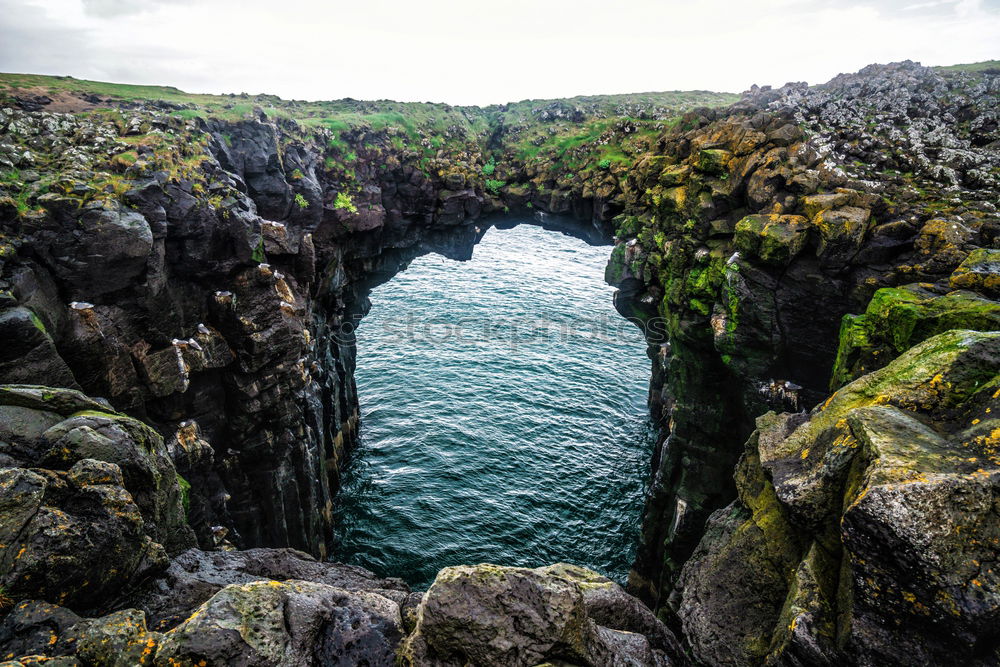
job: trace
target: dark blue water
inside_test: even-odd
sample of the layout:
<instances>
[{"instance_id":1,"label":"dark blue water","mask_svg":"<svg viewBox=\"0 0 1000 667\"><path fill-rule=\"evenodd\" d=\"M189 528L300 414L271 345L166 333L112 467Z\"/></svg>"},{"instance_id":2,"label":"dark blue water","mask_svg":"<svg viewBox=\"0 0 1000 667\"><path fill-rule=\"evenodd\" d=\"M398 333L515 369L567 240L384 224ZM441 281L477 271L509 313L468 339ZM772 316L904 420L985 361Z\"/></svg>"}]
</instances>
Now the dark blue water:
<instances>
[{"instance_id":1,"label":"dark blue water","mask_svg":"<svg viewBox=\"0 0 1000 667\"><path fill-rule=\"evenodd\" d=\"M612 307L612 290L602 279L610 248L590 246L577 239L524 223L510 230L490 229L468 262L457 262L427 254L372 294L373 308L358 330L357 379L362 411L361 445L352 455L338 503L339 546L336 558L388 575L402 577L415 586L427 585L442 566L485 562L532 567L564 560L589 567L623 583L634 554L652 444L645 403L649 366L641 333L619 317Z\"/></svg>"}]
</instances>

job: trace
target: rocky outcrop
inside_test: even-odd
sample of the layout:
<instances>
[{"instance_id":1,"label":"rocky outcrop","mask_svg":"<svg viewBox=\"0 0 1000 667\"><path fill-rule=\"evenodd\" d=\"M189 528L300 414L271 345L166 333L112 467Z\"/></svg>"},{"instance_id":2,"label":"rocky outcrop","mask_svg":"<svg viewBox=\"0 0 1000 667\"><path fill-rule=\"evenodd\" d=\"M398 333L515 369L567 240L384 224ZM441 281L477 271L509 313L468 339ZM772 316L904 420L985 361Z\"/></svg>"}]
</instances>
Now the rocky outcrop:
<instances>
[{"instance_id":1,"label":"rocky outcrop","mask_svg":"<svg viewBox=\"0 0 1000 667\"><path fill-rule=\"evenodd\" d=\"M1000 552L996 505L1000 492L1000 459L994 442L998 423L993 413L1000 407L1000 334L955 330L928 339L885 367L846 386L811 413L762 416L736 471L739 500L713 514L699 546L684 567L675 594L684 631L695 657L706 664L995 664L1000 650L993 631L1000 605L994 564Z\"/></svg>"},{"instance_id":2,"label":"rocky outcrop","mask_svg":"<svg viewBox=\"0 0 1000 667\"><path fill-rule=\"evenodd\" d=\"M3 188L19 198L4 198L0 329L17 343L0 351L3 380L82 389L153 425L167 441L189 484L190 520L202 547L213 548L223 539L244 546L281 544L324 555L331 539L331 510L341 459L357 432L357 400L353 383L353 320L364 311L368 289L397 272L411 257L438 246L464 256L481 231L460 224L481 212L484 197L460 163L448 162L448 177L415 167L417 156L393 146L389 131L350 137L361 157L348 176L341 145L327 132L309 133L297 124L256 116L236 122L185 121L151 110L91 117L18 111L0 108L3 159L20 168Z\"/></svg>"},{"instance_id":3,"label":"rocky outcrop","mask_svg":"<svg viewBox=\"0 0 1000 667\"><path fill-rule=\"evenodd\" d=\"M607 278L619 287L618 310L644 325L653 362L650 408L663 426L643 528L642 546L629 586L670 618L676 610L667 603L674 580L701 538L710 513L727 505L737 493L731 475L756 418L769 410L798 411L825 401L829 391L882 366L924 339L952 328L993 329L990 254L996 242L995 171L1000 159L994 146L969 127L989 128L996 111L993 75L945 74L910 63L873 67L813 89L796 83L777 90L754 90L731 109L693 111L629 172L623 194L629 214L616 219L618 239ZM955 113L969 118L969 125L952 123ZM957 97L931 95L928 90L949 91Z\"/></svg>"},{"instance_id":4,"label":"rocky outcrop","mask_svg":"<svg viewBox=\"0 0 1000 667\"><path fill-rule=\"evenodd\" d=\"M148 426L74 390L0 385L0 439L4 466L0 471L0 527L5 537L0 541L0 583L17 599L39 597L82 609L101 608L143 577L161 570L167 565L167 555L194 545L194 536L185 519L181 483L161 437Z\"/></svg>"},{"instance_id":5,"label":"rocky outcrop","mask_svg":"<svg viewBox=\"0 0 1000 667\"><path fill-rule=\"evenodd\" d=\"M300 580L323 584L347 591L370 591L402 605L411 592L400 579L380 579L361 567L317 561L307 554L290 549L255 549L243 551L205 551L191 549L175 557L161 575L133 591L124 604L143 610L152 628L168 630L186 619L201 605L217 592L230 585L243 585L255 582Z\"/></svg>"},{"instance_id":6,"label":"rocky outcrop","mask_svg":"<svg viewBox=\"0 0 1000 667\"><path fill-rule=\"evenodd\" d=\"M666 655L681 655L677 641L649 609L612 582L589 570L562 564L533 570L485 565L444 569L427 594L412 594L400 580L380 579L359 567L317 562L306 554L287 549L259 549L242 552L204 552L192 549L176 557L164 574L139 587L124 609L96 618L83 618L66 608L41 601L19 602L0 624L0 655L30 665L29 655L45 659L73 659L97 667L192 665L395 665L399 659L409 665L533 665L556 659L560 664L656 666L672 664Z\"/></svg>"},{"instance_id":7,"label":"rocky outcrop","mask_svg":"<svg viewBox=\"0 0 1000 667\"><path fill-rule=\"evenodd\" d=\"M392 665L401 633L399 609L393 601L365 591L347 591L324 584L291 580L282 582L265 581L228 585L200 606L184 622L164 633L149 630L142 611L130 609L91 619L82 619L66 609L41 602L21 602L6 618L0 629L0 642L9 656L21 654L50 659L103 667L133 667L137 665L202 665L217 667L236 664L300 666L311 665ZM26 657L18 657L20 664L32 664Z\"/></svg>"},{"instance_id":8,"label":"rocky outcrop","mask_svg":"<svg viewBox=\"0 0 1000 667\"><path fill-rule=\"evenodd\" d=\"M402 648L403 665L493 665L528 666L553 662L581 665L671 665L666 652L679 656L673 635L642 604L611 581L583 568L562 564L536 569L499 567L485 564L472 567L464 566L443 569L420 601L415 629Z\"/></svg>"}]
</instances>

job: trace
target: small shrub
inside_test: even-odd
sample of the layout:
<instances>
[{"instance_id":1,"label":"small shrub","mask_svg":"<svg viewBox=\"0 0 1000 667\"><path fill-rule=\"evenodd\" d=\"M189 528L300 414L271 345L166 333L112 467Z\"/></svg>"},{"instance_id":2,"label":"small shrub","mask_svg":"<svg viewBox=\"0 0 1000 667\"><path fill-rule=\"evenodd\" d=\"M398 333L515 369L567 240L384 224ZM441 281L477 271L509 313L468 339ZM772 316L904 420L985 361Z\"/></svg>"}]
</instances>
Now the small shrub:
<instances>
[{"instance_id":1,"label":"small shrub","mask_svg":"<svg viewBox=\"0 0 1000 667\"><path fill-rule=\"evenodd\" d=\"M339 192L336 197L334 204L334 208L347 210L352 213L357 213L358 210L351 197L347 194L343 192Z\"/></svg>"},{"instance_id":2,"label":"small shrub","mask_svg":"<svg viewBox=\"0 0 1000 667\"><path fill-rule=\"evenodd\" d=\"M266 256L264 248L264 241L262 236L252 254L252 259L258 263L262 263L266 262ZM224 211L225 214L229 211Z\"/></svg>"},{"instance_id":3,"label":"small shrub","mask_svg":"<svg viewBox=\"0 0 1000 667\"><path fill-rule=\"evenodd\" d=\"M294 201L301 209L305 209L309 206L309 202L305 199L303 195L299 193L295 195Z\"/></svg>"}]
</instances>

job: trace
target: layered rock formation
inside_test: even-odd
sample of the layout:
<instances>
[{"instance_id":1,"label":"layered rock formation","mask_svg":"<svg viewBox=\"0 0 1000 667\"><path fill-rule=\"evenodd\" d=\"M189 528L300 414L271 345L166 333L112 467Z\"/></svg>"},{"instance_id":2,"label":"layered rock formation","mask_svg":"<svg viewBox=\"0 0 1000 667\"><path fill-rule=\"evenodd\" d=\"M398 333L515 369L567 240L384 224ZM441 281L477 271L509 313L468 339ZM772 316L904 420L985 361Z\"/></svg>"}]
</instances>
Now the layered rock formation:
<instances>
[{"instance_id":1,"label":"layered rock formation","mask_svg":"<svg viewBox=\"0 0 1000 667\"><path fill-rule=\"evenodd\" d=\"M984 266L996 240L996 149L982 146L996 112L995 76L949 79L929 69L908 63L871 69L814 89L793 83L778 91L758 91L731 109L687 115L679 131L665 136L657 151L632 168L625 193L639 214L618 219L620 240L609 267L609 280L622 286L620 310L647 323L655 369L651 408L668 424L669 444L662 448L633 587L662 605L680 568L697 543L708 514L733 498L732 471L756 417L770 409L797 411L815 405L844 382L876 369L928 336L951 328L992 327L987 269L980 279L958 268L962 262ZM892 175L913 167L916 171L874 183L851 175L861 167L845 162L839 151L859 151L861 145ZM899 324L882 329L871 312L863 319L880 332L867 338L865 325L844 315L863 312L880 287L873 309L878 311L893 298L908 304L890 317ZM917 166L937 155L958 155L947 172ZM948 121L961 112L987 131L985 137ZM926 301L941 297L920 316L914 290L922 290ZM896 337L890 346L879 341L881 336ZM977 284L978 293L955 289Z\"/></svg>"},{"instance_id":2,"label":"layered rock formation","mask_svg":"<svg viewBox=\"0 0 1000 667\"><path fill-rule=\"evenodd\" d=\"M0 582L13 607L0 627L0 655L23 664L392 664L669 664L903 664L914 661L994 664L998 657L997 500L997 340L998 310L999 77L990 70L944 72L901 62L839 77L824 86L753 90L734 106L675 115L676 108L584 102L478 109L347 105L360 122L325 116L333 107L260 109L104 100L114 110L54 115L36 98L0 110L0 332L0 533ZM580 233L617 237L607 273L619 311L645 329L652 366L650 409L661 431L637 564L628 584L661 619L606 579L576 568L449 568L424 595L355 568L324 563L340 469L358 428L353 327L366 311L368 291L429 250L464 259L491 223L481 216L506 210L573 214Z\"/></svg>"}]
</instances>

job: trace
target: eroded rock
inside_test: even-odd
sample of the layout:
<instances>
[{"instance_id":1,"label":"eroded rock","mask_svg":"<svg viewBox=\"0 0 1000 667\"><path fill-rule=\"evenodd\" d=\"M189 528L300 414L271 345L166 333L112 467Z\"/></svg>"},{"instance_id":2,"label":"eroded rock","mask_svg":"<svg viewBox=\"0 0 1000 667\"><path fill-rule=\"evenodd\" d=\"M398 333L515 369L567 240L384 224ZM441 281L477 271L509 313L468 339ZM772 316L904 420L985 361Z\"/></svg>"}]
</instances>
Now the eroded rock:
<instances>
[{"instance_id":1,"label":"eroded rock","mask_svg":"<svg viewBox=\"0 0 1000 667\"><path fill-rule=\"evenodd\" d=\"M556 659L583 665L669 665L662 649L673 642L668 630L652 617L637 611L638 601L624 593L616 584L582 568L564 565L533 569L484 565L447 568L441 571L419 605L416 628L403 645L402 660L407 665L533 665Z\"/></svg>"}]
</instances>

